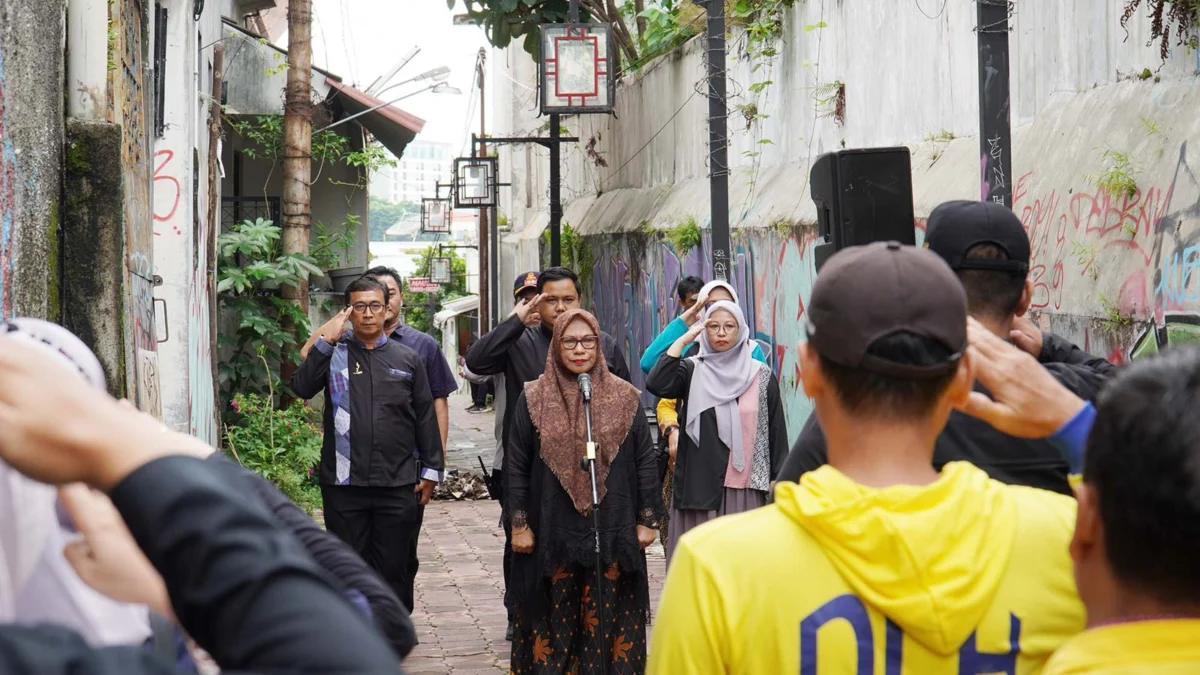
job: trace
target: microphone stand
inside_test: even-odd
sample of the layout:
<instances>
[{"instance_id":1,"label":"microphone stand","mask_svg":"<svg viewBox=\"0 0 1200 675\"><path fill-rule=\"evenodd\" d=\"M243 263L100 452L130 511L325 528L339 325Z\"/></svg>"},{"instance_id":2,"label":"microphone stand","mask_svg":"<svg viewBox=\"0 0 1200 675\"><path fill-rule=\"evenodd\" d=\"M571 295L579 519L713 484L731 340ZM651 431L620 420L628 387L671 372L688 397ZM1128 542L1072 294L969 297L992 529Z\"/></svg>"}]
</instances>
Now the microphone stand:
<instances>
[{"instance_id":1,"label":"microphone stand","mask_svg":"<svg viewBox=\"0 0 1200 675\"><path fill-rule=\"evenodd\" d=\"M586 459L591 480L594 545L596 572L596 580L597 602L601 629L600 634L600 641L599 658L602 674L607 672L606 660L607 652L606 627L603 621L604 606L603 602L601 549L600 538L600 525L598 515L599 503L596 467L596 445L593 439L592 417L590 407L591 392L589 387L583 394L587 436L586 453Z\"/></svg>"}]
</instances>

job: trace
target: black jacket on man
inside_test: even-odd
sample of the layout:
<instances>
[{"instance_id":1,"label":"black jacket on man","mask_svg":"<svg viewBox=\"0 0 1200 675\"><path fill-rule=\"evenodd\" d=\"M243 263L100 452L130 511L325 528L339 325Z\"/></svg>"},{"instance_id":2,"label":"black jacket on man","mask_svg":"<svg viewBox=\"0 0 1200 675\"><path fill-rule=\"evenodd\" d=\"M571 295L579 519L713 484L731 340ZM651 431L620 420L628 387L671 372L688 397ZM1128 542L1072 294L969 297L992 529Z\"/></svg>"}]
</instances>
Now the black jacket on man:
<instances>
[{"instance_id":1,"label":"black jacket on man","mask_svg":"<svg viewBox=\"0 0 1200 675\"><path fill-rule=\"evenodd\" d=\"M954 410L934 447L933 465L938 470L951 461L967 461L983 470L992 478L1004 483L1039 488L1067 495L1075 494L1068 481L1069 465L1057 448L1048 441L1019 439L996 430L986 422ZM1094 401L1104 382L1117 369L1104 359L1093 357L1061 337L1044 332L1041 360L1048 371L1066 387L1082 399ZM779 473L778 481L798 481L802 475L828 463L826 440L813 412L807 421ZM1061 359L1067 362L1047 362L1047 358ZM975 390L987 393L977 382Z\"/></svg>"},{"instance_id":2,"label":"black jacket on man","mask_svg":"<svg viewBox=\"0 0 1200 675\"><path fill-rule=\"evenodd\" d=\"M416 647L418 641L410 615L394 592L385 582L356 552L340 539L322 528L273 484L220 453L215 453L207 459L232 485L239 484L250 494L254 495L301 544L318 565L336 581L362 594L368 602L375 623L402 660Z\"/></svg>"},{"instance_id":3,"label":"black jacket on man","mask_svg":"<svg viewBox=\"0 0 1200 675\"><path fill-rule=\"evenodd\" d=\"M226 673L297 673L396 673L399 669L395 656L367 618L333 587L297 541L271 518L263 506L244 494L244 486L219 474L210 464L192 457L168 457L151 462L131 473L109 493L137 543L163 577L175 612L183 627ZM79 634L62 627L47 625L31 627L0 625L0 673L7 675L141 675L177 673L176 665L144 646L90 647Z\"/></svg>"},{"instance_id":4,"label":"black jacket on man","mask_svg":"<svg viewBox=\"0 0 1200 675\"><path fill-rule=\"evenodd\" d=\"M441 472L444 464L440 434L423 360L415 351L396 342L384 339L375 349L368 349L356 339L343 336L348 352L351 457L348 485L362 487L398 487L417 484L422 472ZM292 388L298 396L308 399L325 390L324 433L319 479L321 485L337 485L335 410L329 388L331 358L337 346L319 339L292 377Z\"/></svg>"},{"instance_id":5,"label":"black jacket on man","mask_svg":"<svg viewBox=\"0 0 1200 675\"><path fill-rule=\"evenodd\" d=\"M514 314L472 345L465 356L467 368L476 375L504 374L506 401L515 402L523 391L525 383L535 380L543 374L553 332L544 326L526 327L520 318ZM601 333L601 345L609 370L622 379L630 382L630 374L627 362L615 339L606 333ZM503 445L507 448L507 440L515 406L510 405L505 408L503 424Z\"/></svg>"}]
</instances>

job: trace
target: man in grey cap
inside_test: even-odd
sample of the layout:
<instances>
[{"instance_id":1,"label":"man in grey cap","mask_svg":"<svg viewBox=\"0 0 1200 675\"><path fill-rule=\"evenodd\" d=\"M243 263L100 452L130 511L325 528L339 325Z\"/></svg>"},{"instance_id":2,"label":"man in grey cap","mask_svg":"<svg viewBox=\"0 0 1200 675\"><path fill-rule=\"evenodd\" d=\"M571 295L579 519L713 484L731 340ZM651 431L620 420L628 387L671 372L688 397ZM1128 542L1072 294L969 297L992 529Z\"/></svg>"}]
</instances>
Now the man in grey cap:
<instances>
[{"instance_id":1,"label":"man in grey cap","mask_svg":"<svg viewBox=\"0 0 1200 675\"><path fill-rule=\"evenodd\" d=\"M1029 281L1030 243L1022 224L1010 209L991 202L951 201L936 207L928 220L924 247L947 262L965 293L969 314L994 334L1013 343L1035 356L1060 382L1080 398L1092 401L1115 368L1105 359L1093 357L1061 337L1040 331L1026 316L1032 300L1033 284ZM1074 494L1068 480L1069 464L1049 441L1014 438L980 421L957 411L953 413L938 440L933 459L935 469L953 461L967 461L986 471L990 477L1005 483L1035 487L1069 495ZM801 475L826 463L826 441L815 415L809 417L781 470L777 482L798 481Z\"/></svg>"}]
</instances>

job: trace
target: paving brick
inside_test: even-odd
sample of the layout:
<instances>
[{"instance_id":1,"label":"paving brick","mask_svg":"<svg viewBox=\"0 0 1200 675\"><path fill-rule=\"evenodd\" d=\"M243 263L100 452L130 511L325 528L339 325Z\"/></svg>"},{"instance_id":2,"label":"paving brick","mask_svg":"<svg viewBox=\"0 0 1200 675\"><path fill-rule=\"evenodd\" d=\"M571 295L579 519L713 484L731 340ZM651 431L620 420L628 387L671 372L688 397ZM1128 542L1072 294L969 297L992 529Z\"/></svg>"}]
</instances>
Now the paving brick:
<instances>
[{"instance_id":1,"label":"paving brick","mask_svg":"<svg viewBox=\"0 0 1200 675\"><path fill-rule=\"evenodd\" d=\"M421 565L416 582L416 605L413 617L421 643L405 663L406 671L412 675L503 675L507 673L511 646L503 637L507 625L503 604L502 559L503 533L498 526L499 506L495 501L456 502L438 501L427 506L419 550ZM664 575L664 564L658 544L648 552L652 597L657 600ZM472 418L491 418L482 413ZM466 416L452 414L452 419Z\"/></svg>"}]
</instances>

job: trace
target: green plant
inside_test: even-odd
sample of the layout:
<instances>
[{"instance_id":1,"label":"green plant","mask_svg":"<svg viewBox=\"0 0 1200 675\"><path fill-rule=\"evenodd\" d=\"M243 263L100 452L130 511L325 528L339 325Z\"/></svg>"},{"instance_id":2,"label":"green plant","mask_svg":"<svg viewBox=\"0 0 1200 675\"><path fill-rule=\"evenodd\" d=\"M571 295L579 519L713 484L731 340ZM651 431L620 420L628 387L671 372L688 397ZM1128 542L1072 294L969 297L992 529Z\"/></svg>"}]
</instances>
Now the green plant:
<instances>
[{"instance_id":1,"label":"green plant","mask_svg":"<svg viewBox=\"0 0 1200 675\"><path fill-rule=\"evenodd\" d=\"M1128 32L1127 24L1139 7L1144 5L1151 19L1151 31L1147 45L1153 44L1154 40L1159 40L1161 60L1165 62L1170 57L1170 39L1173 28L1177 38L1177 44L1184 46L1190 51L1200 47L1200 43L1193 31L1200 17L1200 0L1126 0L1126 4L1119 24Z\"/></svg>"},{"instance_id":2,"label":"green plant","mask_svg":"<svg viewBox=\"0 0 1200 675\"><path fill-rule=\"evenodd\" d=\"M340 267L346 254L355 243L354 233L361 224L361 218L354 214L347 214L346 221L339 226L332 228L319 221L313 226L313 235L310 245L310 255L320 269L326 271Z\"/></svg>"},{"instance_id":3,"label":"green plant","mask_svg":"<svg viewBox=\"0 0 1200 675\"><path fill-rule=\"evenodd\" d=\"M300 400L284 410L275 409L271 398L250 394L236 394L232 401L232 423L225 427L224 450L241 464L274 484L290 499L310 514L322 504L315 469L320 460L323 435L316 412Z\"/></svg>"},{"instance_id":4,"label":"green plant","mask_svg":"<svg viewBox=\"0 0 1200 675\"><path fill-rule=\"evenodd\" d=\"M640 56L638 60L628 66L628 70L636 70L657 57L673 51L693 37L703 25L705 14L703 9L688 0L662 0L652 3L638 14ZM624 7L629 7L631 3L626 3Z\"/></svg>"},{"instance_id":5,"label":"green plant","mask_svg":"<svg viewBox=\"0 0 1200 675\"><path fill-rule=\"evenodd\" d=\"M1113 196L1125 196L1131 198L1135 196L1138 190L1135 175L1141 171L1128 153L1107 149L1101 155L1102 168L1099 174L1089 174L1084 177L1099 189Z\"/></svg>"},{"instance_id":6,"label":"green plant","mask_svg":"<svg viewBox=\"0 0 1200 675\"><path fill-rule=\"evenodd\" d=\"M349 138L336 131L324 130L312 134L311 149L317 180L324 165L328 163L338 163L357 169L356 182L350 183L329 179L332 184L344 185L357 189L365 189L371 173L385 166L395 166L396 162L382 146L376 143L370 143L359 149L352 149ZM249 142L240 152L253 159L263 159L272 161L272 172L284 149L283 115L259 115L248 119L227 119L231 128Z\"/></svg>"},{"instance_id":7,"label":"green plant","mask_svg":"<svg viewBox=\"0 0 1200 675\"><path fill-rule=\"evenodd\" d=\"M937 142L947 143L955 139L956 137L954 133L943 129L939 133L935 134L931 132L926 136L925 141L931 143L939 143Z\"/></svg>"},{"instance_id":8,"label":"green plant","mask_svg":"<svg viewBox=\"0 0 1200 675\"><path fill-rule=\"evenodd\" d=\"M815 88L813 97L821 117L832 117L839 126L844 125L846 110L846 88L844 83L839 80L828 84L820 85Z\"/></svg>"},{"instance_id":9,"label":"green plant","mask_svg":"<svg viewBox=\"0 0 1200 675\"><path fill-rule=\"evenodd\" d=\"M283 286L295 286L313 276L321 276L323 272L311 256L280 253L280 229L270 221L259 219L235 224L231 230L218 238L218 302L238 322L234 334L220 334L219 345L231 352L219 365L219 378L223 400L229 400L237 393L273 394L285 390L274 369L266 367L264 359L280 364L285 357L300 364L299 350L296 337L282 327L283 318L288 317L302 335L308 336L309 318L296 305L281 298L277 290Z\"/></svg>"},{"instance_id":10,"label":"green plant","mask_svg":"<svg viewBox=\"0 0 1200 675\"><path fill-rule=\"evenodd\" d=\"M685 220L665 232L665 237L671 244L678 255L683 256L702 244L702 231L694 217L688 216Z\"/></svg>"},{"instance_id":11,"label":"green plant","mask_svg":"<svg viewBox=\"0 0 1200 675\"><path fill-rule=\"evenodd\" d=\"M1144 117L1140 117L1140 121L1148 136L1154 136L1161 133L1160 125L1155 121L1143 116Z\"/></svg>"},{"instance_id":12,"label":"green plant","mask_svg":"<svg viewBox=\"0 0 1200 675\"><path fill-rule=\"evenodd\" d=\"M438 294L404 292L404 310L405 323L412 328L431 334L440 344L441 338L440 331L434 331L432 323L433 315L429 308L430 295L434 295L437 303L445 303L467 295L467 261L453 249L442 249L441 256L451 258L451 283L442 287ZM437 247L431 246L422 252L414 272L413 277L429 277L433 258L439 256Z\"/></svg>"},{"instance_id":13,"label":"green plant","mask_svg":"<svg viewBox=\"0 0 1200 675\"><path fill-rule=\"evenodd\" d=\"M1131 326L1135 323L1133 317L1122 313L1119 307L1106 296L1102 294L1100 296L1101 306L1104 316L1101 321L1112 329Z\"/></svg>"},{"instance_id":14,"label":"green plant","mask_svg":"<svg viewBox=\"0 0 1200 675\"><path fill-rule=\"evenodd\" d=\"M561 227L560 236L561 264L577 273L580 277L582 285L586 288L590 286L590 280L594 263L594 258L591 247L585 244L581 235L568 223L564 222ZM550 266L550 232L548 228L541 235L541 245L543 264L544 268Z\"/></svg>"}]
</instances>

